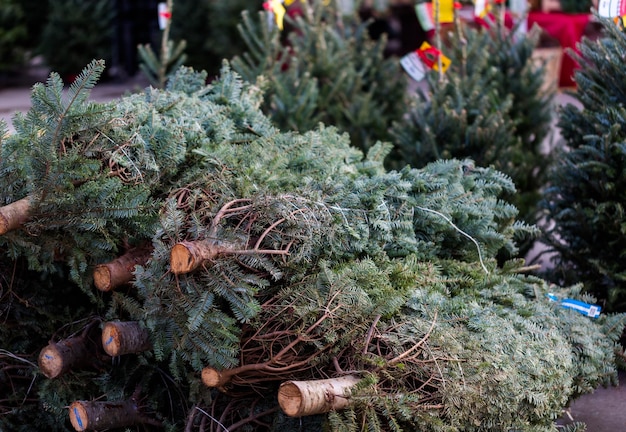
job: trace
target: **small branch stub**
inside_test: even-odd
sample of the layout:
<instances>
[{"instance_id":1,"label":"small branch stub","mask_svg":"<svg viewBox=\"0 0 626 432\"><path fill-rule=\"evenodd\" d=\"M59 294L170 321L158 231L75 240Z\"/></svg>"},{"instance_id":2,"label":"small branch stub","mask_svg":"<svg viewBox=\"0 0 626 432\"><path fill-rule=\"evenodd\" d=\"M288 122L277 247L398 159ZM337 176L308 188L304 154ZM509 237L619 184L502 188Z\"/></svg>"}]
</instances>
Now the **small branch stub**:
<instances>
[{"instance_id":1,"label":"small branch stub","mask_svg":"<svg viewBox=\"0 0 626 432\"><path fill-rule=\"evenodd\" d=\"M130 400L118 402L86 401L76 401L71 404L69 408L69 412L70 422L76 431L115 429L141 424L150 424L156 426L161 426L160 422L153 419L148 418L139 411L139 407L135 400L131 399Z\"/></svg>"},{"instance_id":2,"label":"small branch stub","mask_svg":"<svg viewBox=\"0 0 626 432\"><path fill-rule=\"evenodd\" d=\"M133 273L137 265L145 265L151 256L151 249L144 247L142 248L134 248L129 250L123 255L108 263L97 265L93 273L94 284L98 290L106 292L128 283L132 281L134 277Z\"/></svg>"},{"instance_id":3,"label":"small branch stub","mask_svg":"<svg viewBox=\"0 0 626 432\"><path fill-rule=\"evenodd\" d=\"M224 377L221 371L218 370L211 367L205 367L202 371L201 375L201 379L204 385L210 388L218 388L222 387L230 381L230 377L228 376Z\"/></svg>"},{"instance_id":4,"label":"small branch stub","mask_svg":"<svg viewBox=\"0 0 626 432\"><path fill-rule=\"evenodd\" d=\"M85 338L81 336L67 339L57 342L52 342L42 349L38 358L38 362L41 372L50 379L55 378L67 372L76 367L89 362L89 359L95 354L87 347Z\"/></svg>"},{"instance_id":5,"label":"small branch stub","mask_svg":"<svg viewBox=\"0 0 626 432\"><path fill-rule=\"evenodd\" d=\"M288 381L281 384L279 388L278 397L278 401L281 408L285 414L291 417L299 417L312 415L341 410L349 406L350 401L349 396L351 387L358 383L359 379L349 374L348 376L331 379L307 381Z\"/></svg>"},{"instance_id":6,"label":"small branch stub","mask_svg":"<svg viewBox=\"0 0 626 432\"><path fill-rule=\"evenodd\" d=\"M138 353L151 349L151 345L148 331L145 327L141 326L139 322L108 322L104 324L102 335L102 346L106 353L113 357L131 353Z\"/></svg>"},{"instance_id":7,"label":"small branch stub","mask_svg":"<svg viewBox=\"0 0 626 432\"><path fill-rule=\"evenodd\" d=\"M212 259L218 255L219 251L214 242L208 241L185 241L175 244L170 253L170 267L173 274L181 274L190 273L201 265L205 261Z\"/></svg>"},{"instance_id":8,"label":"small branch stub","mask_svg":"<svg viewBox=\"0 0 626 432\"><path fill-rule=\"evenodd\" d=\"M10 231L14 230L20 227L29 220L30 214L30 197L26 197L2 207L0 207L0 235L3 235Z\"/></svg>"}]
</instances>

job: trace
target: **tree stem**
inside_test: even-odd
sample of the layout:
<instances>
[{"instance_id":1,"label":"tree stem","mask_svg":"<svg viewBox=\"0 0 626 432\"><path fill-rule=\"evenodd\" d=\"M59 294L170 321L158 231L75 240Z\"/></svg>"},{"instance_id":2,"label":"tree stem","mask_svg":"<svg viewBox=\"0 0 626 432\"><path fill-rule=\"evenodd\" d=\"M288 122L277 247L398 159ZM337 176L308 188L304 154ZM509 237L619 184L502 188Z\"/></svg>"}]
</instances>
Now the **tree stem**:
<instances>
[{"instance_id":1,"label":"tree stem","mask_svg":"<svg viewBox=\"0 0 626 432\"><path fill-rule=\"evenodd\" d=\"M106 292L133 281L133 273L137 265L144 265L149 259L153 248L147 247L138 247L130 249L123 255L110 262L98 265L95 267L93 276L94 284L98 290Z\"/></svg>"},{"instance_id":2,"label":"tree stem","mask_svg":"<svg viewBox=\"0 0 626 432\"><path fill-rule=\"evenodd\" d=\"M30 216L31 198L29 196L11 203L0 208L0 235L3 235L22 226L26 222L28 221Z\"/></svg>"}]
</instances>

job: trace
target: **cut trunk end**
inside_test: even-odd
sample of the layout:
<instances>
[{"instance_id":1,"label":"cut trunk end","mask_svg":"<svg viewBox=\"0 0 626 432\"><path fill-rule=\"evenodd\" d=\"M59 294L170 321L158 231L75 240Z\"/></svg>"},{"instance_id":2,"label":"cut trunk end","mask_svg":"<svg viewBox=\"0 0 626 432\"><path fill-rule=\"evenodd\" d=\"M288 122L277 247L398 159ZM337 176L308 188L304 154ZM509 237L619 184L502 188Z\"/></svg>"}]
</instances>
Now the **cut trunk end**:
<instances>
[{"instance_id":1,"label":"cut trunk end","mask_svg":"<svg viewBox=\"0 0 626 432\"><path fill-rule=\"evenodd\" d=\"M357 377L348 375L344 377L332 379L308 381L290 381L282 383L279 388L278 397L278 401L281 408L286 415L293 417L300 417L318 414L345 409L349 405L350 401L349 397L351 388L360 380Z\"/></svg>"},{"instance_id":2,"label":"cut trunk end","mask_svg":"<svg viewBox=\"0 0 626 432\"><path fill-rule=\"evenodd\" d=\"M130 250L118 258L110 262L96 266L93 276L94 280L94 285L101 291L109 291L132 281L134 277L133 273L137 265L145 265L151 256L151 248L135 248Z\"/></svg>"},{"instance_id":3,"label":"cut trunk end","mask_svg":"<svg viewBox=\"0 0 626 432\"><path fill-rule=\"evenodd\" d=\"M42 373L50 379L55 378L77 367L89 362L89 360L94 354L89 347L86 346L86 339L83 337L76 337L56 342L51 343L41 350L38 360L39 367Z\"/></svg>"},{"instance_id":4,"label":"cut trunk end","mask_svg":"<svg viewBox=\"0 0 626 432\"><path fill-rule=\"evenodd\" d=\"M202 381L204 385L210 388L220 388L227 384L230 380L230 377L226 376L220 371L211 367L207 367L202 370L201 377Z\"/></svg>"},{"instance_id":5,"label":"cut trunk end","mask_svg":"<svg viewBox=\"0 0 626 432\"><path fill-rule=\"evenodd\" d=\"M22 226L26 222L28 221L30 214L30 197L26 197L14 202L0 208L0 235L3 235Z\"/></svg>"},{"instance_id":6,"label":"cut trunk end","mask_svg":"<svg viewBox=\"0 0 626 432\"><path fill-rule=\"evenodd\" d=\"M211 241L202 240L200 241L185 241L175 244L170 253L170 265L171 271L175 274L182 274L189 273L196 269L205 261L213 259L220 251L215 243Z\"/></svg>"},{"instance_id":7,"label":"cut trunk end","mask_svg":"<svg viewBox=\"0 0 626 432\"><path fill-rule=\"evenodd\" d=\"M70 422L76 431L115 429L146 423L160 425L155 421L148 419L140 413L136 402L132 399L127 401L113 402L77 401L73 402L69 408L69 412Z\"/></svg>"},{"instance_id":8,"label":"cut trunk end","mask_svg":"<svg viewBox=\"0 0 626 432\"><path fill-rule=\"evenodd\" d=\"M102 333L102 345L106 353L113 357L126 354L143 352L151 349L151 345L148 331L145 327L141 326L139 322L109 322L104 325Z\"/></svg>"}]
</instances>

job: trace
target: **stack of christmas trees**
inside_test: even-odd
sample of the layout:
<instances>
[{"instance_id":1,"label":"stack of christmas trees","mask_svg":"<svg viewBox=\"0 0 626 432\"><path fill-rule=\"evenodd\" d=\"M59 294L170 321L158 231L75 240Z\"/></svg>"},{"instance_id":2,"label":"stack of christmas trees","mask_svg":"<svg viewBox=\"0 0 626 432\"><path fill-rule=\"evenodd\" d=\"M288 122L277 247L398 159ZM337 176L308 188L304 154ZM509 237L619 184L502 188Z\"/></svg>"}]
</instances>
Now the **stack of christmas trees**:
<instances>
[{"instance_id":1,"label":"stack of christmas trees","mask_svg":"<svg viewBox=\"0 0 626 432\"><path fill-rule=\"evenodd\" d=\"M387 169L392 146L376 140L389 137L390 117L384 120L380 137L363 136L368 117L352 116L354 105L341 105L333 113L319 103L334 100L298 77L325 71L321 67L347 48L328 15L319 12L297 20L305 38L290 41L300 51L314 53L330 45L329 57L309 64L293 57L285 71L274 40L266 40L272 77L251 75L249 84L225 62L218 79L206 86L207 75L182 67L168 77L166 87L126 96L109 104L89 103L89 93L104 70L103 62L93 61L67 90L54 72L46 84L33 86L31 111L15 118L13 136L0 127L0 222L3 272L0 338L0 386L8 396L0 400L0 428L10 430L208 430L554 431L553 421L573 398L615 381L617 344L626 316L601 313L580 285L560 288L534 276L522 260L502 260L517 255L517 239L537 229L518 219L518 209L503 197L516 196L515 183L504 173L463 157L434 160L417 168ZM314 124L281 130L271 109L295 102L288 89L300 87L305 97L298 113L313 113ZM364 81L336 81L335 93L387 98L397 86L376 94L371 63L345 72L362 76ZM382 47L365 40L366 27L356 22L350 41L379 57ZM442 113L453 114L447 94L460 92L454 76L440 85ZM471 91L462 97L493 113L496 90L485 100ZM470 41L498 40L493 44L511 46L512 38L469 32ZM474 65L494 79L516 69L503 65L500 72L479 62ZM509 48L523 58L532 50L531 41ZM535 149L537 134L528 135L524 145ZM516 66L539 85L523 61ZM463 62L458 77L470 71ZM331 113L326 126L316 122ZM392 63L379 63L390 74Z\"/></svg>"},{"instance_id":2,"label":"stack of christmas trees","mask_svg":"<svg viewBox=\"0 0 626 432\"><path fill-rule=\"evenodd\" d=\"M591 318L561 307L563 298L593 299L578 295L579 287L559 289L527 275L522 262L512 261L499 268L494 257L503 249L515 252L514 235L529 228L515 220L516 209L498 197L514 189L511 180L497 171L460 160L439 161L419 169L385 170L383 162L390 148L378 143L365 156L332 127L321 126L307 133L281 132L261 112L262 94L225 66L219 80L206 87L205 75L182 68L163 90L150 89L107 104L88 103L88 95L104 66L94 61L66 92L57 74L33 88L33 109L15 120L16 134L2 136L3 216L6 220L3 266L8 270L3 315L2 385L12 390L2 404L5 429L97 430L160 425L170 430L253 429L350 430L364 425L373 430L547 430L569 400L615 378L614 347L624 316Z\"/></svg>"}]
</instances>

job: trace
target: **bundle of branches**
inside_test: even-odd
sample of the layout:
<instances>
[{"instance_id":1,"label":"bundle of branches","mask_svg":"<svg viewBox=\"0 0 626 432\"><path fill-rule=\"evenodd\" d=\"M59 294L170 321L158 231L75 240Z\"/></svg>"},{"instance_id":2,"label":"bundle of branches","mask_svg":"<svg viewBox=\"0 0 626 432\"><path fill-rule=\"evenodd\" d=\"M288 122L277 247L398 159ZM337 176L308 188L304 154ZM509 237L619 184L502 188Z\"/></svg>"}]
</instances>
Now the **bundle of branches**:
<instances>
[{"instance_id":1,"label":"bundle of branches","mask_svg":"<svg viewBox=\"0 0 626 432\"><path fill-rule=\"evenodd\" d=\"M314 129L319 122L336 126L340 131L349 133L352 145L366 152L377 140L390 141L389 127L405 113L407 82L396 59L384 57L386 38L374 40L369 35L368 22L363 22L358 15L358 7L350 14L342 14L340 2L316 1L298 3L297 7L301 13L296 16L285 15L285 30L281 32L275 25L268 24L267 12L252 13L245 11L242 15L242 22L238 27L248 50L232 59L233 68L246 80L253 83L261 80L266 90L266 99L262 109L282 129L302 132Z\"/></svg>"},{"instance_id":2,"label":"bundle of branches","mask_svg":"<svg viewBox=\"0 0 626 432\"><path fill-rule=\"evenodd\" d=\"M616 379L614 364L615 344L626 316L606 316L594 323L576 312L562 309L547 300L548 285L541 280L517 275L518 266L486 275L479 264L445 260L423 261L414 256L384 261L356 260L331 268L322 264L319 272L285 288L263 304L260 313L242 332L238 366L229 369L205 368L201 375L205 385L218 388L223 395L214 399L210 414L236 424L262 414L266 422L285 425L286 421L271 411L275 393L282 410L292 417L314 416L316 425L304 430L319 430L323 422L330 431L353 430L366 423L369 430L386 430L554 431L553 421L572 398ZM558 291L558 295L575 296L575 289Z\"/></svg>"},{"instance_id":3,"label":"bundle of branches","mask_svg":"<svg viewBox=\"0 0 626 432\"><path fill-rule=\"evenodd\" d=\"M320 261L340 262L362 257L400 257L414 252L425 258L439 256L471 261L487 259L503 247L514 248L513 234L528 227L514 222L515 209L497 198L502 191L511 187L509 180L493 170L468 167L458 160L435 163L424 169L386 173L382 167L383 153L372 152L366 161L351 165L353 174L332 175L333 167L298 188L259 192L246 198L237 198L236 191L248 192L257 172L247 175L236 164L230 169L207 174L193 184L172 192L175 196L163 210L160 229L153 240L154 250L149 264L136 272L134 285L138 288L140 306L120 294L116 296L133 318L144 321L153 334L155 351L159 359L171 358L172 365L183 360L198 371L207 364L219 367L229 367L235 364L241 324L253 319L259 311L261 304L283 286L317 271ZM230 157L242 152L255 153L255 147L265 143L260 139L241 149L229 145ZM304 136L325 138L337 134L328 128ZM284 152L284 157L295 156L298 160L300 150L311 146L294 146L292 153ZM266 188L285 186L268 182Z\"/></svg>"}]
</instances>

